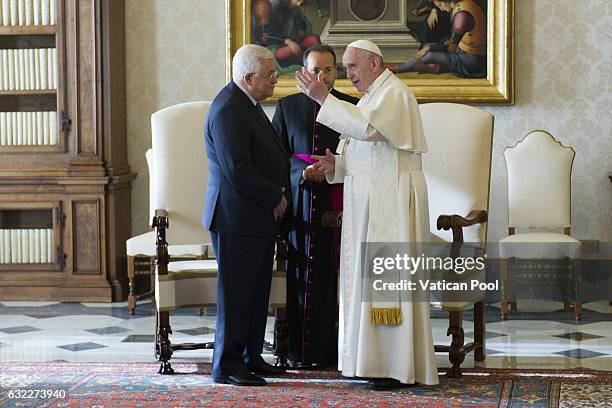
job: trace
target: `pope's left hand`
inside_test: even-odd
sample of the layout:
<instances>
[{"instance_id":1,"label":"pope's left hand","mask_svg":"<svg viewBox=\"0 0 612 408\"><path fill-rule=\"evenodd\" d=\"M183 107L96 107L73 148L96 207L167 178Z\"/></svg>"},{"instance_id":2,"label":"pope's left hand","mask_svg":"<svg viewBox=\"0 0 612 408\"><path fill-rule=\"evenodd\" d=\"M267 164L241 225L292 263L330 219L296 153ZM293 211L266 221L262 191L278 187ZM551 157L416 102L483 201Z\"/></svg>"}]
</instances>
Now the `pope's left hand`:
<instances>
[{"instance_id":1,"label":"pope's left hand","mask_svg":"<svg viewBox=\"0 0 612 408\"><path fill-rule=\"evenodd\" d=\"M313 165L309 165L303 172L302 177L303 177L305 181L307 181L315 183L321 183L326 180L325 179L325 175L322 171L318 169Z\"/></svg>"},{"instance_id":2,"label":"pope's left hand","mask_svg":"<svg viewBox=\"0 0 612 408\"><path fill-rule=\"evenodd\" d=\"M296 71L295 75L300 91L322 105L329 93L327 87L321 77L321 74L317 75L311 73L305 68L303 66L301 71Z\"/></svg>"},{"instance_id":3,"label":"pope's left hand","mask_svg":"<svg viewBox=\"0 0 612 408\"><path fill-rule=\"evenodd\" d=\"M335 157L329 148L327 148L325 156L312 155L311 158L316 161L313 165L315 168L321 171L325 174L330 174L334 172L335 168Z\"/></svg>"}]
</instances>

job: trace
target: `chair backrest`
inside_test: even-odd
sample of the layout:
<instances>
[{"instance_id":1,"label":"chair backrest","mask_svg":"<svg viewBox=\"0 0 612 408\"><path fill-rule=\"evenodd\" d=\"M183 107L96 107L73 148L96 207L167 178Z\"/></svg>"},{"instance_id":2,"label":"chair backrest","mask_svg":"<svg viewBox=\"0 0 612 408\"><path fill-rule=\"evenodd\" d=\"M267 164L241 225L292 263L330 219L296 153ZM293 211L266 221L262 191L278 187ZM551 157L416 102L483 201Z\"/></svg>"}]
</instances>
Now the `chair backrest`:
<instances>
[{"instance_id":1,"label":"chair backrest","mask_svg":"<svg viewBox=\"0 0 612 408\"><path fill-rule=\"evenodd\" d=\"M169 219L169 226L166 239L170 245L199 244L211 244L210 234L200 224L208 176L208 165L204 145L204 123L211 102L189 102L168 107L155 113L151 117L154 172L154 209L166 209Z\"/></svg>"},{"instance_id":2,"label":"chair backrest","mask_svg":"<svg viewBox=\"0 0 612 408\"><path fill-rule=\"evenodd\" d=\"M508 177L508 201L509 227L524 228L566 228L571 226L571 173L575 152L571 147L565 147L546 131L534 130L514 146L506 148L504 152Z\"/></svg>"},{"instance_id":3,"label":"chair backrest","mask_svg":"<svg viewBox=\"0 0 612 408\"><path fill-rule=\"evenodd\" d=\"M434 242L440 240L452 242L452 231L437 230L436 222L439 215L445 214L449 215L456 214L465 216L472 210L488 210L493 130L493 115L481 109L461 104L445 103L431 103L420 105L421 116L429 151L423 155L423 171L427 182L430 220L430 229ZM464 242L486 242L487 223L464 228Z\"/></svg>"},{"instance_id":4,"label":"chair backrest","mask_svg":"<svg viewBox=\"0 0 612 408\"><path fill-rule=\"evenodd\" d=\"M153 155L153 151L151 148L146 151L145 156L148 170L149 178L149 217L148 222L150 226L155 213L154 197L155 195L155 185L153 176L154 168L153 159L154 161Z\"/></svg>"}]
</instances>

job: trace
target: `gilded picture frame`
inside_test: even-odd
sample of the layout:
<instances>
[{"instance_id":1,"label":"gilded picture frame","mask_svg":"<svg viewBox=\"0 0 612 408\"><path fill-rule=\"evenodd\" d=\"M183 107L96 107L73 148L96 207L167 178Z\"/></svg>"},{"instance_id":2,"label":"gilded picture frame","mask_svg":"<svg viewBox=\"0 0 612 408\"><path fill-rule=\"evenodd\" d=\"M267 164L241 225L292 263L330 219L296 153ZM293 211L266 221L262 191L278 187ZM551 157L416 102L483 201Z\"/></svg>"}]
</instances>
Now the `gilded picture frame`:
<instances>
[{"instance_id":1,"label":"gilded picture frame","mask_svg":"<svg viewBox=\"0 0 612 408\"><path fill-rule=\"evenodd\" d=\"M447 102L494 105L514 105L514 0L478 0L485 2L486 30L486 70L483 78L464 78L447 73L443 75L429 74L415 74L408 78L400 77L413 91L420 102ZM231 60L237 49L245 44L252 43L255 14L253 4L262 0L225 0L227 32L226 41L226 79L231 80ZM293 74L280 75L273 97L267 99L266 103L272 104L282 97L298 92ZM358 97L361 96L347 79L338 79L335 86L338 90ZM384 2L385 7L389 4L399 4L399 11L405 15L414 0L379 0ZM370 34L366 35L356 32L353 39L371 38ZM332 5L343 0L328 0ZM334 9L327 15L331 14L329 22L334 15ZM397 25L402 21L396 21Z\"/></svg>"}]
</instances>

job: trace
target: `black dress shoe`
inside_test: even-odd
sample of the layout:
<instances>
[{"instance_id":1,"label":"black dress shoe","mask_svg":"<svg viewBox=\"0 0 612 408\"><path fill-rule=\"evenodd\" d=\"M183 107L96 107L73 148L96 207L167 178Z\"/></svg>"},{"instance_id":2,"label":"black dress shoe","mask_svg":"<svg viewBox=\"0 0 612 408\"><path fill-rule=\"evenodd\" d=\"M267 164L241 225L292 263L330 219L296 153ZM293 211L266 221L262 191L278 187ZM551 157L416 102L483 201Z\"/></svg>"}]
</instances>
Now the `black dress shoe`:
<instances>
[{"instance_id":1,"label":"black dress shoe","mask_svg":"<svg viewBox=\"0 0 612 408\"><path fill-rule=\"evenodd\" d=\"M278 375L286 373L285 369L281 367L276 367L269 364L262 360L262 361L257 363L253 365L248 365L248 370L254 374L265 375Z\"/></svg>"},{"instance_id":2,"label":"black dress shoe","mask_svg":"<svg viewBox=\"0 0 612 408\"><path fill-rule=\"evenodd\" d=\"M231 375L219 377L214 377L213 380L215 383L224 384L229 384L239 386L264 386L268 383L263 378L259 377L247 372L243 373L239 373Z\"/></svg>"},{"instance_id":3,"label":"black dress shoe","mask_svg":"<svg viewBox=\"0 0 612 408\"><path fill-rule=\"evenodd\" d=\"M379 391L383 391L392 390L403 388L409 385L402 383L397 380L388 378L373 378L368 381L368 387L373 390Z\"/></svg>"},{"instance_id":4,"label":"black dress shoe","mask_svg":"<svg viewBox=\"0 0 612 408\"><path fill-rule=\"evenodd\" d=\"M294 362L291 368L297 370L320 370L325 369L329 366L323 364L311 363L300 362L298 361L299 362Z\"/></svg>"}]
</instances>

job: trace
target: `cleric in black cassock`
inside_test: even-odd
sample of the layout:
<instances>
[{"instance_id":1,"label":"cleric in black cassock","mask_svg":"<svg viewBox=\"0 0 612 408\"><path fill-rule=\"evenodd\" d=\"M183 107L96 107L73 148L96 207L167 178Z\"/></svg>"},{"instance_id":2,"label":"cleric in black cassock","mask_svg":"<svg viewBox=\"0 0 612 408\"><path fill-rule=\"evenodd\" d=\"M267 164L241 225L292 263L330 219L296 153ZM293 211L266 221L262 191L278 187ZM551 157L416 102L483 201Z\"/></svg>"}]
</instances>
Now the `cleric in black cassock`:
<instances>
[{"instance_id":1,"label":"cleric in black cassock","mask_svg":"<svg viewBox=\"0 0 612 408\"><path fill-rule=\"evenodd\" d=\"M323 218L331 220L330 212L342 211L342 185L330 185L325 180L324 174L311 166L311 154L324 155L327 148L335 153L339 143L339 134L323 125L315 122L320 106L302 93L279 99L273 121L273 125L290 155L295 230L290 234L289 257L287 269L287 306L289 329L289 358L295 368L310 368L325 366L337 366L337 325L338 319L337 294L340 236L340 227L323 226ZM312 73L319 74L337 98L356 104L358 99L334 90L333 86L336 76L336 58L331 47L317 44L304 53L304 64Z\"/></svg>"}]
</instances>

